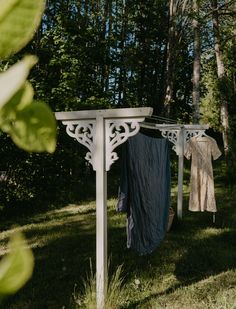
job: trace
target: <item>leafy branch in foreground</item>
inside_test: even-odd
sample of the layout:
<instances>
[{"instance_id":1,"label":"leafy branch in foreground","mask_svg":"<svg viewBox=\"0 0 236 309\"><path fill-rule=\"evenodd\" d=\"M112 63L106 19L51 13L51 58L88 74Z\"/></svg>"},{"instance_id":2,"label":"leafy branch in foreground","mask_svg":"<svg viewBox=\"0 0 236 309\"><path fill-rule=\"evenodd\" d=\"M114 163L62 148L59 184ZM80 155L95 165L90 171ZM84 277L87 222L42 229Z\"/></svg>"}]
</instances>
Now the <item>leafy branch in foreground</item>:
<instances>
[{"instance_id":1,"label":"leafy branch in foreground","mask_svg":"<svg viewBox=\"0 0 236 309\"><path fill-rule=\"evenodd\" d=\"M54 115L46 104L42 102L36 102L33 100L34 92L32 87L27 80L30 70L37 61L36 56L26 56L22 60L15 64L6 71L0 74L0 128L5 132L9 134L16 145L24 150L32 152L41 152L46 151L50 153L54 152L56 145L56 121ZM27 0L10 0L8 1L0 0L0 5L1 9L0 16L0 60L12 55L26 45L33 36L40 22L45 5L45 0L39 0L35 1Z\"/></svg>"},{"instance_id":2,"label":"leafy branch in foreground","mask_svg":"<svg viewBox=\"0 0 236 309\"><path fill-rule=\"evenodd\" d=\"M54 116L47 105L42 102L33 102L34 91L30 83L26 79L32 66L36 63L36 57L32 56L26 56L23 60L14 65L8 70L0 75L0 126L3 131L9 134L16 145L21 148L27 151L35 151L39 152L46 151L50 153L54 152L56 145L56 122Z\"/></svg>"},{"instance_id":3,"label":"leafy branch in foreground","mask_svg":"<svg viewBox=\"0 0 236 309\"><path fill-rule=\"evenodd\" d=\"M34 258L31 249L27 247L27 245L24 236L19 232L14 233L10 239L8 246L9 250L8 254L4 256L0 263L0 300L7 296L11 295L17 292L29 279L32 275L34 264Z\"/></svg>"},{"instance_id":4,"label":"leafy branch in foreground","mask_svg":"<svg viewBox=\"0 0 236 309\"><path fill-rule=\"evenodd\" d=\"M37 61L37 58L33 56L27 56L4 72L0 73L0 129L10 135L15 144L19 147L30 152L41 152L46 151L50 153L54 152L56 145L56 121L54 116L49 107L44 102L34 102L33 98L34 94L33 88L27 80L30 70ZM41 20L45 5L45 0L39 0L35 1L29 0L0 0L0 60L9 57L23 48L32 38ZM16 293L29 279L33 273L34 259L31 249L27 247L25 239L21 233L15 233L11 238L9 244L9 252L0 262L0 301L9 295Z\"/></svg>"}]
</instances>

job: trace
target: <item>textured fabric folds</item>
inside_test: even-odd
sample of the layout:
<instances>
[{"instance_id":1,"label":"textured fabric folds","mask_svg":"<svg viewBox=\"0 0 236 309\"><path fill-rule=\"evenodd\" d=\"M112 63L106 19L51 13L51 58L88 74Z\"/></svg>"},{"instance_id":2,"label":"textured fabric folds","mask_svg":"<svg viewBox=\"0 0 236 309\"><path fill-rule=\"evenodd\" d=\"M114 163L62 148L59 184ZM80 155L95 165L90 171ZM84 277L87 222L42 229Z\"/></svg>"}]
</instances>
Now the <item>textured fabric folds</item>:
<instances>
[{"instance_id":1,"label":"textured fabric folds","mask_svg":"<svg viewBox=\"0 0 236 309\"><path fill-rule=\"evenodd\" d=\"M133 137L129 138L127 142L123 145L122 168L121 182L117 207L118 211L127 211L127 247L136 250L140 255L149 254L158 246L165 236L168 222L168 215L170 203L170 169L169 146L168 141L165 139L151 137L139 133Z\"/></svg>"},{"instance_id":2,"label":"textured fabric folds","mask_svg":"<svg viewBox=\"0 0 236 309\"><path fill-rule=\"evenodd\" d=\"M212 163L212 159L216 160L221 154L216 142L214 139L208 136L197 136L190 139L186 146L185 151L185 155L188 160L192 157L191 169L190 186L189 211L204 211L215 212L217 211L216 207L214 187L214 183Z\"/></svg>"}]
</instances>

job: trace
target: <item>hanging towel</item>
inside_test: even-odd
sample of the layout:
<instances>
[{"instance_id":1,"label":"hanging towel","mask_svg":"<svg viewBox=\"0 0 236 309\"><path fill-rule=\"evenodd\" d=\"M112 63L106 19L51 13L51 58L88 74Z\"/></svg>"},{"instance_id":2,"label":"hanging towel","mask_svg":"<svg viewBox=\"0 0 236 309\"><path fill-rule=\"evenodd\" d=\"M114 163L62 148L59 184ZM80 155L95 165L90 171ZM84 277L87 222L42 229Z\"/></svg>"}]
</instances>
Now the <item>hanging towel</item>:
<instances>
[{"instance_id":1,"label":"hanging towel","mask_svg":"<svg viewBox=\"0 0 236 309\"><path fill-rule=\"evenodd\" d=\"M221 154L220 151L215 140L208 136L195 136L190 139L186 146L185 151L185 155L188 160L192 157L191 167L190 186L189 211L202 211L217 212L216 206L214 188L214 184L212 162L212 157L215 161Z\"/></svg>"},{"instance_id":2,"label":"hanging towel","mask_svg":"<svg viewBox=\"0 0 236 309\"><path fill-rule=\"evenodd\" d=\"M168 215L170 203L170 169L169 146L168 140L146 136L145 134L139 133L133 137L129 138L127 142L123 145L121 182L120 186L117 211L127 211L127 247L136 250L140 255L149 254L158 246L163 239L166 233L168 221Z\"/></svg>"}]
</instances>

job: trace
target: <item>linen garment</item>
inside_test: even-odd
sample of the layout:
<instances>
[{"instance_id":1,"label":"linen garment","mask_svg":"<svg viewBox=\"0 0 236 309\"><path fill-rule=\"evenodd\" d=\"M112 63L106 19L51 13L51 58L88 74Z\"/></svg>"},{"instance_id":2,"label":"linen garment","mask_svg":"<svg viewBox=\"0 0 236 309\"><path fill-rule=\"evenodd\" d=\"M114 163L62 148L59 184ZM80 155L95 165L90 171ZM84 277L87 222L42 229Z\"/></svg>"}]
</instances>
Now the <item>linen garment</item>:
<instances>
[{"instance_id":1,"label":"linen garment","mask_svg":"<svg viewBox=\"0 0 236 309\"><path fill-rule=\"evenodd\" d=\"M190 186L189 211L202 211L217 212L216 206L214 188L214 184L212 163L212 159L216 160L221 154L216 142L213 138L203 135L205 136L196 136L190 139L186 146L185 151L185 156L188 160L192 155Z\"/></svg>"},{"instance_id":2,"label":"linen garment","mask_svg":"<svg viewBox=\"0 0 236 309\"><path fill-rule=\"evenodd\" d=\"M140 255L150 254L161 242L164 238L166 234L168 222L168 215L170 204L170 166L169 145L168 140L151 137L141 133L129 138L127 142L123 145L121 182L119 190L119 195L117 207L117 211L123 211L127 212L127 248L134 249Z\"/></svg>"}]
</instances>

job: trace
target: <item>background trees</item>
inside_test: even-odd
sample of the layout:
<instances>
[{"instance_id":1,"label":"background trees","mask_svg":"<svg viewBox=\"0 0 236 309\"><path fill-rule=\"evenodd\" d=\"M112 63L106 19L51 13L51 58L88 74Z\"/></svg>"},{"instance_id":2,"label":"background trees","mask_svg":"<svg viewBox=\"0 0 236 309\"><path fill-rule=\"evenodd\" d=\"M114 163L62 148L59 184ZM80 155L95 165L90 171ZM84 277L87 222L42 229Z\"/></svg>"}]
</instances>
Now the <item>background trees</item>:
<instances>
[{"instance_id":1,"label":"background trees","mask_svg":"<svg viewBox=\"0 0 236 309\"><path fill-rule=\"evenodd\" d=\"M196 105L193 101L195 96L192 92L195 79L193 64L197 62L198 72L199 96L203 97L208 93L202 80L207 73L210 65L217 70L217 63L214 59L217 54L216 49L220 49L226 72L232 69L232 62L228 64L229 50L234 48L235 34L234 12L235 6L233 1L194 0L194 2L187 0L149 0L144 3L140 1L118 0L83 1L71 0L66 1L48 0L47 7L42 23L34 39L23 52L33 50L40 59L31 76L37 90L37 96L46 100L54 110L65 110L97 108L102 107L153 106L156 114L163 114L166 110L171 118L186 118L186 112L189 116L188 122L192 119L191 108ZM202 62L202 73L200 74L200 62Z\"/></svg>"},{"instance_id":2,"label":"background trees","mask_svg":"<svg viewBox=\"0 0 236 309\"><path fill-rule=\"evenodd\" d=\"M164 115L181 122L200 122L209 123L214 130L223 134L224 148L226 152L233 152L235 128L235 99L236 95L235 66L235 2L230 0L168 0L148 0L144 2L137 0L48 0L46 10L41 25L31 43L22 52L32 52L39 57L39 61L31 73L31 79L38 99L42 99L50 105L54 111L120 107L153 106L155 115ZM80 158L80 151L63 143L68 143L66 138L58 144L58 169L54 159L49 163L46 158L41 159L40 165L46 174L50 172L42 166L53 166L59 179L71 178L70 168L66 161L73 162L74 153ZM79 164L74 162L72 175L77 175L76 170L87 170L82 159L78 159ZM32 155L32 171L28 174L40 176L34 170L35 164L39 159Z\"/></svg>"}]
</instances>

